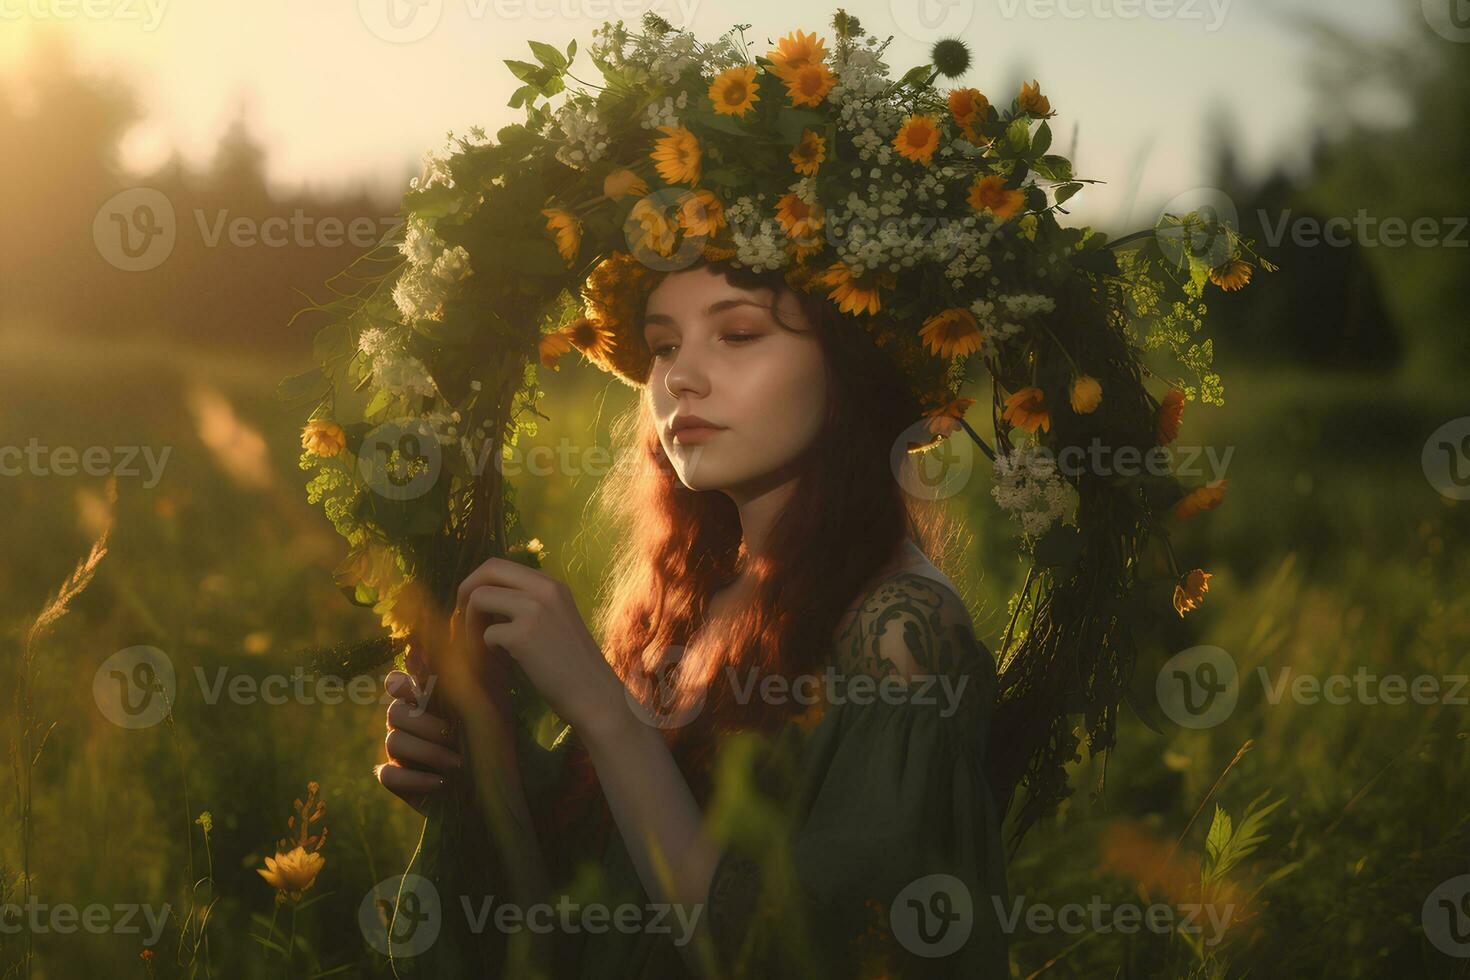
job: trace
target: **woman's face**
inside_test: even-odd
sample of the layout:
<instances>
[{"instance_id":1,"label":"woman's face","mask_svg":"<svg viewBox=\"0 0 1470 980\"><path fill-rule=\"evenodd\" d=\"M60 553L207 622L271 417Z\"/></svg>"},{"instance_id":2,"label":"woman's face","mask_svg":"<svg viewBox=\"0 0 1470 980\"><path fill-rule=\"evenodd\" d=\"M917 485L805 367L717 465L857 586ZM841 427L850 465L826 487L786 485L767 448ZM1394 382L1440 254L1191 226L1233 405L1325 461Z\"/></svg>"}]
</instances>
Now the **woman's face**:
<instances>
[{"instance_id":1,"label":"woman's face","mask_svg":"<svg viewBox=\"0 0 1470 980\"><path fill-rule=\"evenodd\" d=\"M824 355L815 330L792 293L784 291L775 307L788 329L771 317L769 289L747 290L728 284L722 275L702 265L667 275L647 299L643 335L654 358L645 392L663 447L682 483L694 490L724 490L738 501L781 484L798 472L800 458L822 429L827 396ZM674 421L695 415L717 427L673 432Z\"/></svg>"}]
</instances>

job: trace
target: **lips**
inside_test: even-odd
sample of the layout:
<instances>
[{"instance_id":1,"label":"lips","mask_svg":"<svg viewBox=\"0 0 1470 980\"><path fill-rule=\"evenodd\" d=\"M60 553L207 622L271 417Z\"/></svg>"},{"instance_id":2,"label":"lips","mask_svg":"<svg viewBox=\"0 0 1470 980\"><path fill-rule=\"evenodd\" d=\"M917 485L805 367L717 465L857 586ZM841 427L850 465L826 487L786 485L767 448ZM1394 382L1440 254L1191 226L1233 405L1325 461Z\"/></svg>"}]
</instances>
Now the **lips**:
<instances>
[{"instance_id":1,"label":"lips","mask_svg":"<svg viewBox=\"0 0 1470 980\"><path fill-rule=\"evenodd\" d=\"M674 417L670 425L671 440L681 443L685 442L702 441L722 431L726 428L701 417L692 415Z\"/></svg>"}]
</instances>

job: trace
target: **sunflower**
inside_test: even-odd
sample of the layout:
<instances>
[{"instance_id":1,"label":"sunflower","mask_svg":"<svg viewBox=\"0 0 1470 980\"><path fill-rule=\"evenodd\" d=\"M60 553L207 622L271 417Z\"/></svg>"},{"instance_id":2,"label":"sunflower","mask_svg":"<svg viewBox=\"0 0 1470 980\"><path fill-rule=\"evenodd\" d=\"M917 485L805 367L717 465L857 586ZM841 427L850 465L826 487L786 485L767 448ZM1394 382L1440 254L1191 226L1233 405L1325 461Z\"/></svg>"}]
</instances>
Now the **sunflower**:
<instances>
[{"instance_id":1,"label":"sunflower","mask_svg":"<svg viewBox=\"0 0 1470 980\"><path fill-rule=\"evenodd\" d=\"M914 114L907 118L891 143L902 157L928 166L938 145L939 132L933 116Z\"/></svg>"},{"instance_id":2,"label":"sunflower","mask_svg":"<svg viewBox=\"0 0 1470 980\"><path fill-rule=\"evenodd\" d=\"M1044 406L1044 395L1040 388L1032 386L1021 389L1008 397L1002 418L1013 426L1033 434L1039 428L1044 432L1049 431L1050 415Z\"/></svg>"},{"instance_id":3,"label":"sunflower","mask_svg":"<svg viewBox=\"0 0 1470 980\"><path fill-rule=\"evenodd\" d=\"M340 453L345 447L346 442L344 430L334 422L322 419L311 419L303 429L301 436L301 447L319 457L331 457Z\"/></svg>"},{"instance_id":4,"label":"sunflower","mask_svg":"<svg viewBox=\"0 0 1470 980\"><path fill-rule=\"evenodd\" d=\"M1208 582L1213 575L1198 568L1187 573L1176 586L1173 597L1173 605L1177 613L1182 617L1186 612L1195 610L1202 605L1203 599L1209 588Z\"/></svg>"},{"instance_id":5,"label":"sunflower","mask_svg":"<svg viewBox=\"0 0 1470 980\"><path fill-rule=\"evenodd\" d=\"M778 202L776 216L789 238L807 238L822 227L823 221L819 207L803 201L796 193L787 193Z\"/></svg>"},{"instance_id":6,"label":"sunflower","mask_svg":"<svg viewBox=\"0 0 1470 980\"><path fill-rule=\"evenodd\" d=\"M559 370L557 362L561 355L569 351L573 345L570 338L563 329L541 335L539 343L539 355L541 363L548 369Z\"/></svg>"},{"instance_id":7,"label":"sunflower","mask_svg":"<svg viewBox=\"0 0 1470 980\"><path fill-rule=\"evenodd\" d=\"M1168 445L1177 437L1182 418L1185 397L1182 391L1172 388L1164 396L1157 414L1156 427L1159 445Z\"/></svg>"},{"instance_id":8,"label":"sunflower","mask_svg":"<svg viewBox=\"0 0 1470 980\"><path fill-rule=\"evenodd\" d=\"M985 119L989 108L989 100L975 88L958 88L950 91L948 98L948 104L951 115L956 125L972 143L977 141L973 128L974 123Z\"/></svg>"},{"instance_id":9,"label":"sunflower","mask_svg":"<svg viewBox=\"0 0 1470 980\"><path fill-rule=\"evenodd\" d=\"M698 182L700 176L701 150L698 140L688 129L678 126L659 126L658 131L667 135L655 141L655 148L650 155L660 176L669 184L686 183L692 185Z\"/></svg>"},{"instance_id":10,"label":"sunflower","mask_svg":"<svg viewBox=\"0 0 1470 980\"><path fill-rule=\"evenodd\" d=\"M798 264L804 263L810 258L820 252L824 246L823 240L817 236L793 238L786 243L787 251L795 260Z\"/></svg>"},{"instance_id":11,"label":"sunflower","mask_svg":"<svg viewBox=\"0 0 1470 980\"><path fill-rule=\"evenodd\" d=\"M924 411L923 415L930 419L926 427L930 433L945 438L960 428L960 420L975 402L974 398L960 397L948 400L936 407Z\"/></svg>"},{"instance_id":12,"label":"sunflower","mask_svg":"<svg viewBox=\"0 0 1470 980\"><path fill-rule=\"evenodd\" d=\"M1202 512L1214 509L1222 503L1229 480L1222 480L1195 489L1186 495L1176 504L1173 512L1176 519L1183 520L1188 519Z\"/></svg>"},{"instance_id":13,"label":"sunflower","mask_svg":"<svg viewBox=\"0 0 1470 980\"><path fill-rule=\"evenodd\" d=\"M640 234L634 246L635 251L649 249L664 257L670 256L674 250L677 234L674 223L659 205L655 204L648 198L643 198L635 203L629 215L630 219L638 223Z\"/></svg>"},{"instance_id":14,"label":"sunflower","mask_svg":"<svg viewBox=\"0 0 1470 980\"><path fill-rule=\"evenodd\" d=\"M613 171L604 179L603 192L606 197L615 200L632 195L642 196L647 194L649 189L647 183L633 171L624 168Z\"/></svg>"},{"instance_id":15,"label":"sunflower","mask_svg":"<svg viewBox=\"0 0 1470 980\"><path fill-rule=\"evenodd\" d=\"M578 316L559 331L568 338L572 345L593 361L605 361L615 343L614 334L604 326L584 316Z\"/></svg>"},{"instance_id":16,"label":"sunflower","mask_svg":"<svg viewBox=\"0 0 1470 980\"><path fill-rule=\"evenodd\" d=\"M893 278L891 273L854 276L847 266L839 261L828 267L821 276L820 283L832 287L827 296L838 303L841 312L849 313L863 312L874 315L881 309L880 286L892 287Z\"/></svg>"},{"instance_id":17,"label":"sunflower","mask_svg":"<svg viewBox=\"0 0 1470 980\"><path fill-rule=\"evenodd\" d=\"M835 77L824 63L806 64L794 70L788 75L781 76L787 87L788 93L793 105L806 105L815 107L820 104L835 83Z\"/></svg>"},{"instance_id":18,"label":"sunflower","mask_svg":"<svg viewBox=\"0 0 1470 980\"><path fill-rule=\"evenodd\" d=\"M1017 101L1020 109L1035 117L1043 118L1052 114L1049 99L1040 93L1039 84L1034 78L1030 83L1023 82L1021 91L1017 97Z\"/></svg>"},{"instance_id":19,"label":"sunflower","mask_svg":"<svg viewBox=\"0 0 1470 980\"><path fill-rule=\"evenodd\" d=\"M723 206L713 192L706 189L699 189L686 196L680 201L678 213L678 222L687 234L707 237L714 235L726 225Z\"/></svg>"},{"instance_id":20,"label":"sunflower","mask_svg":"<svg viewBox=\"0 0 1470 980\"><path fill-rule=\"evenodd\" d=\"M944 310L926 320L919 335L936 357L950 358L968 355L980 348L983 337L973 313L966 309L957 307Z\"/></svg>"},{"instance_id":21,"label":"sunflower","mask_svg":"<svg viewBox=\"0 0 1470 980\"><path fill-rule=\"evenodd\" d=\"M324 858L319 852L309 852L301 845L287 852L279 852L273 857L265 857L265 868L255 869L268 883L282 894L293 899L300 899L302 893L312 887L324 864Z\"/></svg>"},{"instance_id":22,"label":"sunflower","mask_svg":"<svg viewBox=\"0 0 1470 980\"><path fill-rule=\"evenodd\" d=\"M772 63L771 71L783 79L805 66L822 62L825 58L825 41L814 33L806 34L798 30L778 40L778 47L769 51L767 57Z\"/></svg>"},{"instance_id":23,"label":"sunflower","mask_svg":"<svg viewBox=\"0 0 1470 980\"><path fill-rule=\"evenodd\" d=\"M1090 414L1096 410L1102 400L1102 389L1100 384L1096 379L1086 375L1080 375L1073 382L1070 389L1070 403L1074 412L1078 414Z\"/></svg>"},{"instance_id":24,"label":"sunflower","mask_svg":"<svg viewBox=\"0 0 1470 980\"><path fill-rule=\"evenodd\" d=\"M644 291L652 277L652 271L627 252L618 251L611 254L594 268L582 286L587 318L603 327L610 329L632 322L639 312L644 298Z\"/></svg>"},{"instance_id":25,"label":"sunflower","mask_svg":"<svg viewBox=\"0 0 1470 980\"><path fill-rule=\"evenodd\" d=\"M1210 281L1225 291L1235 291L1242 288L1251 281L1253 268L1249 263L1239 259L1233 259L1210 270L1209 277Z\"/></svg>"},{"instance_id":26,"label":"sunflower","mask_svg":"<svg viewBox=\"0 0 1470 980\"><path fill-rule=\"evenodd\" d=\"M813 130L807 129L794 149L790 153L789 158L797 173L806 176L816 175L819 166L825 158L825 139Z\"/></svg>"},{"instance_id":27,"label":"sunflower","mask_svg":"<svg viewBox=\"0 0 1470 980\"><path fill-rule=\"evenodd\" d=\"M1006 221L1013 217L1023 208L1025 200L1024 192L1016 188L1006 188L1004 179L997 175L988 175L976 179L969 191L966 201L977 211L989 211L1002 221Z\"/></svg>"},{"instance_id":28,"label":"sunflower","mask_svg":"<svg viewBox=\"0 0 1470 980\"><path fill-rule=\"evenodd\" d=\"M729 114L742 117L751 110L759 99L755 84L756 67L752 65L731 67L717 75L707 91L717 114Z\"/></svg>"},{"instance_id":29,"label":"sunflower","mask_svg":"<svg viewBox=\"0 0 1470 980\"><path fill-rule=\"evenodd\" d=\"M554 234L558 253L569 265L573 264L580 244L582 227L581 222L566 210L552 208L542 209L541 213L547 218L547 230Z\"/></svg>"}]
</instances>

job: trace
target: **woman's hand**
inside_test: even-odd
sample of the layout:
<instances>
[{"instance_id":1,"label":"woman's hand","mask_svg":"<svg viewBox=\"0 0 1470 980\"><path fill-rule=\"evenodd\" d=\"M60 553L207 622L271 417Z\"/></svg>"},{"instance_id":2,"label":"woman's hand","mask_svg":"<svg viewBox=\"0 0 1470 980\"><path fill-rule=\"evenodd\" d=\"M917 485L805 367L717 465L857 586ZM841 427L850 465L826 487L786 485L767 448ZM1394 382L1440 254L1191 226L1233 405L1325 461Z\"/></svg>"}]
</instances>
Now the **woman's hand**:
<instances>
[{"instance_id":1,"label":"woman's hand","mask_svg":"<svg viewBox=\"0 0 1470 980\"><path fill-rule=\"evenodd\" d=\"M427 699L409 674L396 670L386 675L385 688L394 698L387 710L387 734L385 745L389 761L376 768L378 780L383 786L422 814L429 795L446 784L446 777L463 769L465 759L458 750L458 739L449 721L425 711Z\"/></svg>"},{"instance_id":2,"label":"woman's hand","mask_svg":"<svg viewBox=\"0 0 1470 980\"><path fill-rule=\"evenodd\" d=\"M586 738L614 732L634 718L624 688L583 621L568 585L537 570L507 559L491 558L469 575L460 586L456 608L464 611L465 637L480 642L484 657L509 656L515 659L549 705Z\"/></svg>"}]
</instances>

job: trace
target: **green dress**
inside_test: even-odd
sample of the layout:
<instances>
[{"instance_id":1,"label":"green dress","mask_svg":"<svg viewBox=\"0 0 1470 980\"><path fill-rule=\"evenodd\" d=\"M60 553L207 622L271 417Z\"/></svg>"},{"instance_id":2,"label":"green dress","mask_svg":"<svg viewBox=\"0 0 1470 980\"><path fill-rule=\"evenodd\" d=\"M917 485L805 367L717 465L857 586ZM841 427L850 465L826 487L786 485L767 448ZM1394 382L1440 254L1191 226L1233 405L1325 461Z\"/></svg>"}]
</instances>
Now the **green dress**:
<instances>
[{"instance_id":1,"label":"green dress","mask_svg":"<svg viewBox=\"0 0 1470 980\"><path fill-rule=\"evenodd\" d=\"M904 571L881 582L861 600L817 689L821 699L771 735L743 733L723 741L697 792L710 833L725 846L704 907L679 914L651 903L602 800L543 839L543 850L561 859L551 870L555 894L570 896L570 912L550 928L544 915L540 924L541 975L603 980L694 976L690 956L731 977L1007 977L1009 969L1002 915L1008 904L999 812L983 767L996 686L995 659L976 638L960 597L937 580ZM432 945L393 960L399 976L534 976L505 966L507 933L482 919L477 929L457 903L441 895L443 922ZM570 766L580 753L569 729L549 750L526 738L518 748L528 798L537 812L555 811ZM476 855L473 869L462 859L419 851L409 872L427 876L445 893L460 888L497 892L495 848L461 839L444 845ZM687 943L696 914L705 918L699 942ZM605 907L599 918L582 918L582 909Z\"/></svg>"}]
</instances>

